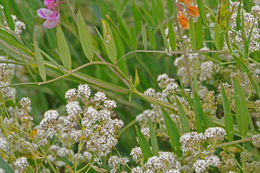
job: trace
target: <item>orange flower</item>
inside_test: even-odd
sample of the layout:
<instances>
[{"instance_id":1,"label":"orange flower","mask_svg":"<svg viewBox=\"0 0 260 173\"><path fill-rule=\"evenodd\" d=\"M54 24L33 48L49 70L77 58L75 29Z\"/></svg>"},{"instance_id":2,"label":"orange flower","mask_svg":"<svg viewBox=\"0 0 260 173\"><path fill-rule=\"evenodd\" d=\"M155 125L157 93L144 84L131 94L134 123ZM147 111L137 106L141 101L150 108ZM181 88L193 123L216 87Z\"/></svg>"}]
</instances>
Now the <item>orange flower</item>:
<instances>
[{"instance_id":1,"label":"orange flower","mask_svg":"<svg viewBox=\"0 0 260 173\"><path fill-rule=\"evenodd\" d=\"M199 11L197 7L195 6L190 5L187 7L188 13L188 15L194 17L199 17Z\"/></svg>"},{"instance_id":2,"label":"orange flower","mask_svg":"<svg viewBox=\"0 0 260 173\"><path fill-rule=\"evenodd\" d=\"M187 18L186 18L184 14L182 14L178 16L178 19L180 24L183 29L189 29L189 22Z\"/></svg>"},{"instance_id":3,"label":"orange flower","mask_svg":"<svg viewBox=\"0 0 260 173\"><path fill-rule=\"evenodd\" d=\"M178 0L181 2L187 5L191 5L193 2L193 0Z\"/></svg>"}]
</instances>

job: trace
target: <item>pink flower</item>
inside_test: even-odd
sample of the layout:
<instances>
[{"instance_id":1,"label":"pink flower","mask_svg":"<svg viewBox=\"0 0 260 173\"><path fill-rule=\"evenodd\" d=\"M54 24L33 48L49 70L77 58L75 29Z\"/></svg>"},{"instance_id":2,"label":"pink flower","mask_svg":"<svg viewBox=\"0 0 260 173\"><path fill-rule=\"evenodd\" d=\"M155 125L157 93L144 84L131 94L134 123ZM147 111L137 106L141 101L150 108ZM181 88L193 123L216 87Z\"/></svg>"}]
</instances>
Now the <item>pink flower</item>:
<instances>
[{"instance_id":1,"label":"pink flower","mask_svg":"<svg viewBox=\"0 0 260 173\"><path fill-rule=\"evenodd\" d=\"M49 9L53 9L55 7L55 3L59 0L44 0L44 5Z\"/></svg>"},{"instance_id":2,"label":"pink flower","mask_svg":"<svg viewBox=\"0 0 260 173\"><path fill-rule=\"evenodd\" d=\"M47 20L43 23L43 27L48 28L46 29L50 29L56 27L60 21L60 16L59 11L47 9L48 8L41 8L37 10L37 12L38 16L44 19L45 19Z\"/></svg>"}]
</instances>

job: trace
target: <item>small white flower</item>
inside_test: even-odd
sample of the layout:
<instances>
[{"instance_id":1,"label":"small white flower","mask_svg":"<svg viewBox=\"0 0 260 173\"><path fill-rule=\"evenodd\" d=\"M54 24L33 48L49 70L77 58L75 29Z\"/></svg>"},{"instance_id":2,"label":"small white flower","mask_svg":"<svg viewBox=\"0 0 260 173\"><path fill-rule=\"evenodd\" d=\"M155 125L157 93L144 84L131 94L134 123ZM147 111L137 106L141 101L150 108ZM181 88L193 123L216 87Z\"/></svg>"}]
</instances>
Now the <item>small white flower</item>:
<instances>
[{"instance_id":1,"label":"small white flower","mask_svg":"<svg viewBox=\"0 0 260 173\"><path fill-rule=\"evenodd\" d=\"M88 99L89 98L91 94L91 90L87 84L83 84L85 85L79 85L78 88L78 97L81 98Z\"/></svg>"},{"instance_id":2,"label":"small white flower","mask_svg":"<svg viewBox=\"0 0 260 173\"><path fill-rule=\"evenodd\" d=\"M93 101L96 102L101 102L106 100L107 99L106 95L102 92L97 92L94 96Z\"/></svg>"},{"instance_id":3,"label":"small white flower","mask_svg":"<svg viewBox=\"0 0 260 173\"><path fill-rule=\"evenodd\" d=\"M197 160L193 165L193 169L194 169L196 173L203 173L205 170L206 172L206 170L208 166L207 162L204 160Z\"/></svg>"}]
</instances>

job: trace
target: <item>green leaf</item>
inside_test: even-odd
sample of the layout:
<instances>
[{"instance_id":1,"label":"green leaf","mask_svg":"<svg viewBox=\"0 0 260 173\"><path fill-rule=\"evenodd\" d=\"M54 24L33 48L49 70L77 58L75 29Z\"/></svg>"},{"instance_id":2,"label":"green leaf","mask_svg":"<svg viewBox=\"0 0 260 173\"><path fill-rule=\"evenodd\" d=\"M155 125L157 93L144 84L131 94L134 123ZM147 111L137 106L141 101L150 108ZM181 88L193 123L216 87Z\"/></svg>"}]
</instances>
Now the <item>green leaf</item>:
<instances>
[{"instance_id":1,"label":"green leaf","mask_svg":"<svg viewBox=\"0 0 260 173\"><path fill-rule=\"evenodd\" d=\"M93 48L92 43L91 36L86 25L85 21L82 16L80 12L77 15L77 25L78 29L79 37L83 51L87 58L91 61L93 60Z\"/></svg>"},{"instance_id":2,"label":"green leaf","mask_svg":"<svg viewBox=\"0 0 260 173\"><path fill-rule=\"evenodd\" d=\"M173 0L167 0L168 13L170 14L168 14L170 18L173 14Z\"/></svg>"},{"instance_id":3,"label":"green leaf","mask_svg":"<svg viewBox=\"0 0 260 173\"><path fill-rule=\"evenodd\" d=\"M107 54L109 58L113 64L116 64L117 60L117 50L115 44L113 35L110 28L108 24L105 20L102 20L103 34L105 47Z\"/></svg>"},{"instance_id":4,"label":"green leaf","mask_svg":"<svg viewBox=\"0 0 260 173\"><path fill-rule=\"evenodd\" d=\"M253 0L243 0L243 5L244 9L248 12L251 12L251 8L253 4Z\"/></svg>"},{"instance_id":5,"label":"green leaf","mask_svg":"<svg viewBox=\"0 0 260 173\"><path fill-rule=\"evenodd\" d=\"M146 29L144 25L143 24L142 31L142 35L144 48L146 51L147 47L147 40Z\"/></svg>"},{"instance_id":6,"label":"green leaf","mask_svg":"<svg viewBox=\"0 0 260 173\"><path fill-rule=\"evenodd\" d=\"M141 148L144 159L144 163L145 162L149 159L148 158L153 156L151 151L150 148L149 144L143 135L138 127L136 125L136 132L140 147Z\"/></svg>"},{"instance_id":7,"label":"green leaf","mask_svg":"<svg viewBox=\"0 0 260 173\"><path fill-rule=\"evenodd\" d=\"M153 29L151 27L149 34L150 41L152 49L156 49L156 42L155 33Z\"/></svg>"},{"instance_id":8,"label":"green leaf","mask_svg":"<svg viewBox=\"0 0 260 173\"><path fill-rule=\"evenodd\" d=\"M231 141L233 140L233 120L231 112L230 105L228 98L224 89L222 85L221 87L222 99L224 112L225 128L227 135L228 140Z\"/></svg>"},{"instance_id":9,"label":"green leaf","mask_svg":"<svg viewBox=\"0 0 260 173\"><path fill-rule=\"evenodd\" d=\"M159 148L156 135L155 132L153 124L149 118L148 121L148 122L150 134L151 143L153 155L157 156L159 151Z\"/></svg>"},{"instance_id":10,"label":"green leaf","mask_svg":"<svg viewBox=\"0 0 260 173\"><path fill-rule=\"evenodd\" d=\"M198 88L197 79L195 76L194 81L194 106L196 126L198 132L204 132L208 127L212 125L212 123L207 115L205 115L205 114L202 107L199 97L198 92Z\"/></svg>"},{"instance_id":11,"label":"green leaf","mask_svg":"<svg viewBox=\"0 0 260 173\"><path fill-rule=\"evenodd\" d=\"M57 30L57 38L59 54L61 60L63 64L66 68L70 70L71 68L72 63L71 60L71 54L67 43L65 38L64 34L60 25L58 25Z\"/></svg>"},{"instance_id":12,"label":"green leaf","mask_svg":"<svg viewBox=\"0 0 260 173\"><path fill-rule=\"evenodd\" d=\"M176 97L176 101L180 117L181 124L182 130L183 135L185 133L190 132L189 121L187 116L186 115L181 103L180 102L176 96L175 99Z\"/></svg>"},{"instance_id":13,"label":"green leaf","mask_svg":"<svg viewBox=\"0 0 260 173\"><path fill-rule=\"evenodd\" d=\"M244 93L239 83L236 79L234 79L235 93L235 100L236 110L237 122L238 128L242 137L245 137L248 131L249 126L249 122L251 117L247 107L246 100Z\"/></svg>"},{"instance_id":14,"label":"green leaf","mask_svg":"<svg viewBox=\"0 0 260 173\"><path fill-rule=\"evenodd\" d=\"M14 173L14 170L7 164L9 163L6 163L0 156L0 168L1 168L7 173Z\"/></svg>"},{"instance_id":15,"label":"green leaf","mask_svg":"<svg viewBox=\"0 0 260 173\"><path fill-rule=\"evenodd\" d=\"M236 29L237 31L241 29L241 1L240 3L237 11L236 24Z\"/></svg>"},{"instance_id":16,"label":"green leaf","mask_svg":"<svg viewBox=\"0 0 260 173\"><path fill-rule=\"evenodd\" d=\"M160 28L161 34L163 38L165 46L169 52L169 44L166 37L165 31L161 26Z\"/></svg>"},{"instance_id":17,"label":"green leaf","mask_svg":"<svg viewBox=\"0 0 260 173\"><path fill-rule=\"evenodd\" d=\"M8 32L2 29L0 29L0 39L1 39L8 44L13 46L17 49L18 49L24 53L28 55L31 55L31 52L23 45L12 35ZM2 44L1 42L0 44Z\"/></svg>"},{"instance_id":18,"label":"green leaf","mask_svg":"<svg viewBox=\"0 0 260 173\"><path fill-rule=\"evenodd\" d=\"M156 11L152 12L155 13L158 17L159 23L162 23L164 18L164 12L163 1L161 0L156 0Z\"/></svg>"},{"instance_id":19,"label":"green leaf","mask_svg":"<svg viewBox=\"0 0 260 173\"><path fill-rule=\"evenodd\" d=\"M197 45L196 34L196 30L194 22L193 24L193 20L192 17L189 21L189 24L190 28L189 26L190 37L191 43L193 50L197 50Z\"/></svg>"},{"instance_id":20,"label":"green leaf","mask_svg":"<svg viewBox=\"0 0 260 173\"><path fill-rule=\"evenodd\" d=\"M38 46L38 44L36 40L34 38L34 46L36 61L40 75L43 81L46 81L46 70L44 64L44 59L42 55Z\"/></svg>"},{"instance_id":21,"label":"green leaf","mask_svg":"<svg viewBox=\"0 0 260 173\"><path fill-rule=\"evenodd\" d=\"M133 0L132 7L132 11L134 19L135 29L136 33L140 33L142 27L140 13L135 4Z\"/></svg>"},{"instance_id":22,"label":"green leaf","mask_svg":"<svg viewBox=\"0 0 260 173\"><path fill-rule=\"evenodd\" d=\"M204 4L202 0L197 0L198 7L201 20L202 20L202 23L205 27L207 25L206 18L206 16Z\"/></svg>"},{"instance_id":23,"label":"green leaf","mask_svg":"<svg viewBox=\"0 0 260 173\"><path fill-rule=\"evenodd\" d=\"M131 28L130 31L130 42L133 48L133 49L137 49L137 42L136 37L136 33L134 28Z\"/></svg>"},{"instance_id":24,"label":"green leaf","mask_svg":"<svg viewBox=\"0 0 260 173\"><path fill-rule=\"evenodd\" d=\"M172 50L173 52L176 48L176 40L174 31L172 25L173 24L169 22L168 24L169 34L169 42Z\"/></svg>"},{"instance_id":25,"label":"green leaf","mask_svg":"<svg viewBox=\"0 0 260 173\"><path fill-rule=\"evenodd\" d=\"M15 27L12 16L11 15L11 3L10 5L9 0L3 0L3 4L4 8L3 10L4 10L5 17L9 27L10 27L11 30L15 31Z\"/></svg>"},{"instance_id":26,"label":"green leaf","mask_svg":"<svg viewBox=\"0 0 260 173\"><path fill-rule=\"evenodd\" d=\"M216 46L218 50L222 50L222 49L224 45L224 33L221 29L222 27L217 23L219 22L216 22L215 27L215 38Z\"/></svg>"},{"instance_id":27,"label":"green leaf","mask_svg":"<svg viewBox=\"0 0 260 173\"><path fill-rule=\"evenodd\" d=\"M163 115L164 119L164 120L168 134L172 148L175 153L179 156L181 155L181 154L180 145L181 147L180 140L180 136L178 130L173 121L166 111L162 108L161 109Z\"/></svg>"},{"instance_id":28,"label":"green leaf","mask_svg":"<svg viewBox=\"0 0 260 173\"><path fill-rule=\"evenodd\" d=\"M197 47L196 45L198 51L200 49L203 47L203 30L201 18L200 17L196 23L196 33Z\"/></svg>"}]
</instances>

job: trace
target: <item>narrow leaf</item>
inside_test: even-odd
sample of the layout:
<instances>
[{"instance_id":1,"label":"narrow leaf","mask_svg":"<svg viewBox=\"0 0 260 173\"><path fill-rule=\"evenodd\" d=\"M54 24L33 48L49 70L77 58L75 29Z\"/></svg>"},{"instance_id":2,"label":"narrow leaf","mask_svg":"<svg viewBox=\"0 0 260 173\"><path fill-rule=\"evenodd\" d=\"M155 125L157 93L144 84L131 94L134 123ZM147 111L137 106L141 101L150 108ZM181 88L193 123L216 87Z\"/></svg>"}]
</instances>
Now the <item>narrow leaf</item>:
<instances>
[{"instance_id":1,"label":"narrow leaf","mask_svg":"<svg viewBox=\"0 0 260 173\"><path fill-rule=\"evenodd\" d=\"M132 7L132 11L134 18L135 29L136 33L140 33L142 27L140 13L135 4L133 0Z\"/></svg>"},{"instance_id":2,"label":"narrow leaf","mask_svg":"<svg viewBox=\"0 0 260 173\"><path fill-rule=\"evenodd\" d=\"M231 141L233 140L233 120L231 112L230 105L228 98L224 89L222 85L221 87L222 99L224 112L225 128L227 135L228 140Z\"/></svg>"},{"instance_id":3,"label":"narrow leaf","mask_svg":"<svg viewBox=\"0 0 260 173\"><path fill-rule=\"evenodd\" d=\"M244 137L245 137L248 131L249 126L249 122L251 117L247 107L246 100L244 93L239 83L236 79L234 79L235 91L235 100L236 110L237 122L238 128L243 138Z\"/></svg>"},{"instance_id":4,"label":"narrow leaf","mask_svg":"<svg viewBox=\"0 0 260 173\"><path fill-rule=\"evenodd\" d=\"M61 27L60 24L57 28L57 37L58 47L60 58L63 64L67 69L71 69L71 54L67 43L63 32Z\"/></svg>"},{"instance_id":5,"label":"narrow leaf","mask_svg":"<svg viewBox=\"0 0 260 173\"><path fill-rule=\"evenodd\" d=\"M208 128L212 123L205 113L204 112L200 101L198 93L198 88L197 79L195 76L194 81L194 106L196 126L198 132L204 132L206 128Z\"/></svg>"},{"instance_id":6,"label":"narrow leaf","mask_svg":"<svg viewBox=\"0 0 260 173\"><path fill-rule=\"evenodd\" d=\"M150 42L152 49L156 49L156 42L155 33L153 29L151 27L149 34Z\"/></svg>"},{"instance_id":7,"label":"narrow leaf","mask_svg":"<svg viewBox=\"0 0 260 173\"><path fill-rule=\"evenodd\" d=\"M91 36L86 25L85 21L82 16L80 12L77 15L77 25L78 29L79 37L83 51L84 51L84 53L89 60L92 61L93 57L93 48L92 43Z\"/></svg>"},{"instance_id":8,"label":"narrow leaf","mask_svg":"<svg viewBox=\"0 0 260 173\"><path fill-rule=\"evenodd\" d=\"M203 30L201 18L199 18L196 24L196 33L197 47L196 45L198 51L200 49L203 47Z\"/></svg>"},{"instance_id":9,"label":"narrow leaf","mask_svg":"<svg viewBox=\"0 0 260 173\"><path fill-rule=\"evenodd\" d=\"M9 0L3 0L3 4L4 8L3 10L5 15L5 17L9 27L10 27L11 30L15 31L15 27L12 16L11 15L11 5Z\"/></svg>"},{"instance_id":10,"label":"narrow leaf","mask_svg":"<svg viewBox=\"0 0 260 173\"><path fill-rule=\"evenodd\" d=\"M173 13L173 0L167 0L168 13L169 17L171 17Z\"/></svg>"},{"instance_id":11,"label":"narrow leaf","mask_svg":"<svg viewBox=\"0 0 260 173\"><path fill-rule=\"evenodd\" d=\"M172 50L174 51L176 48L176 40L174 31L171 23L169 22L168 26L169 32L169 42Z\"/></svg>"},{"instance_id":12,"label":"narrow leaf","mask_svg":"<svg viewBox=\"0 0 260 173\"><path fill-rule=\"evenodd\" d=\"M156 0L156 11L153 12L157 14L155 15L159 15L158 16L159 23L162 23L164 18L164 12L163 1L161 0Z\"/></svg>"},{"instance_id":13,"label":"narrow leaf","mask_svg":"<svg viewBox=\"0 0 260 173\"><path fill-rule=\"evenodd\" d=\"M192 18L189 20L189 27L190 25L189 30L191 43L193 50L197 50L197 46L196 33L195 25Z\"/></svg>"},{"instance_id":14,"label":"narrow leaf","mask_svg":"<svg viewBox=\"0 0 260 173\"><path fill-rule=\"evenodd\" d=\"M147 47L147 40L146 29L144 25L142 28L142 35L144 48L146 51Z\"/></svg>"},{"instance_id":15,"label":"narrow leaf","mask_svg":"<svg viewBox=\"0 0 260 173\"><path fill-rule=\"evenodd\" d=\"M148 122L150 134L151 143L153 155L156 155L154 156L158 155L159 149L157 139L155 132L154 127L150 119L149 118Z\"/></svg>"},{"instance_id":16,"label":"narrow leaf","mask_svg":"<svg viewBox=\"0 0 260 173\"><path fill-rule=\"evenodd\" d=\"M218 50L222 50L222 49L224 45L224 34L222 30L221 31L221 26L217 23L219 22L216 22L215 27L215 40L216 46Z\"/></svg>"},{"instance_id":17,"label":"narrow leaf","mask_svg":"<svg viewBox=\"0 0 260 173\"><path fill-rule=\"evenodd\" d=\"M180 118L181 123L182 131L183 134L189 132L190 132L189 122L188 119L187 115L186 115L181 103L180 102L176 96L176 101L177 105Z\"/></svg>"},{"instance_id":18,"label":"narrow leaf","mask_svg":"<svg viewBox=\"0 0 260 173\"><path fill-rule=\"evenodd\" d=\"M181 155L180 145L181 147L180 140L180 136L178 130L173 121L166 111L162 108L161 109L162 113L164 118L164 120L166 127L169 137L172 148L175 153L179 156Z\"/></svg>"},{"instance_id":19,"label":"narrow leaf","mask_svg":"<svg viewBox=\"0 0 260 173\"><path fill-rule=\"evenodd\" d=\"M110 28L108 24L105 20L102 20L103 34L105 47L107 54L109 58L113 64L116 64L117 60L117 50L115 44L113 35Z\"/></svg>"},{"instance_id":20,"label":"narrow leaf","mask_svg":"<svg viewBox=\"0 0 260 173\"><path fill-rule=\"evenodd\" d=\"M202 21L202 23L205 27L207 25L206 20L206 16L204 4L202 0L197 0L198 7L200 16Z\"/></svg>"},{"instance_id":21,"label":"narrow leaf","mask_svg":"<svg viewBox=\"0 0 260 173\"><path fill-rule=\"evenodd\" d=\"M44 64L44 59L42 55L38 46L38 44L36 40L34 38L34 45L36 61L40 75L43 81L46 81L46 70Z\"/></svg>"},{"instance_id":22,"label":"narrow leaf","mask_svg":"<svg viewBox=\"0 0 260 173\"><path fill-rule=\"evenodd\" d=\"M152 152L151 152L149 144L141 132L141 131L136 125L136 132L140 147L141 148L144 159L144 163L145 162L147 161L149 157L152 157Z\"/></svg>"}]
</instances>

